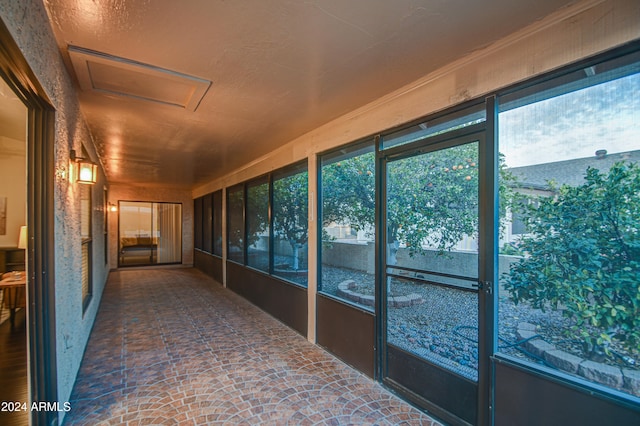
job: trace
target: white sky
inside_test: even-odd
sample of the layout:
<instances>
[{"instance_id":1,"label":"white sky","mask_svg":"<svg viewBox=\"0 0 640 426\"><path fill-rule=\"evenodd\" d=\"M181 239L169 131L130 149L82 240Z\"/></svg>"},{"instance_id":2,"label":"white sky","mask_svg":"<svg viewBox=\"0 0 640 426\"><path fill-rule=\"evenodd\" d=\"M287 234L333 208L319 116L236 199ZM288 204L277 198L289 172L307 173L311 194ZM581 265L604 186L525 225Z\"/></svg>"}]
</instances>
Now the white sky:
<instances>
[{"instance_id":1,"label":"white sky","mask_svg":"<svg viewBox=\"0 0 640 426\"><path fill-rule=\"evenodd\" d=\"M609 154L636 150L640 150L640 73L630 76L504 112L499 117L500 152L504 154L508 168L594 156L597 150L606 149Z\"/></svg>"}]
</instances>

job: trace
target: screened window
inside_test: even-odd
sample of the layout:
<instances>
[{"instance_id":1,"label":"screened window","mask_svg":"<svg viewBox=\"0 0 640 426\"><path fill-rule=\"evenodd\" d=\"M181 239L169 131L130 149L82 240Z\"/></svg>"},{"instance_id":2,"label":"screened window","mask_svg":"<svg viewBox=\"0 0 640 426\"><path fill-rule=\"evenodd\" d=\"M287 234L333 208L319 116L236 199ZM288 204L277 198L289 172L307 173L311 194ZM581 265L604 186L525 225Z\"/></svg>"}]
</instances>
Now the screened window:
<instances>
[{"instance_id":1,"label":"screened window","mask_svg":"<svg viewBox=\"0 0 640 426\"><path fill-rule=\"evenodd\" d=\"M213 201L210 193L202 198L202 249L208 253L212 253L213 251L212 231L213 221Z\"/></svg>"},{"instance_id":2,"label":"screened window","mask_svg":"<svg viewBox=\"0 0 640 426\"><path fill-rule=\"evenodd\" d=\"M87 307L92 295L92 222L91 218L92 210L92 185L84 184L79 184L81 207L81 233L82 243L81 254L82 270L81 269L83 309ZM83 151L83 155L88 159L88 154Z\"/></svg>"},{"instance_id":3,"label":"screened window","mask_svg":"<svg viewBox=\"0 0 640 426\"><path fill-rule=\"evenodd\" d=\"M280 277L304 286L307 286L308 240L308 175L306 163L275 173L273 179L273 235L274 239L273 252L273 274Z\"/></svg>"},{"instance_id":4,"label":"screened window","mask_svg":"<svg viewBox=\"0 0 640 426\"><path fill-rule=\"evenodd\" d=\"M375 156L373 142L367 142L321 156L321 218L322 222L321 269L319 288L320 292L360 306L373 311L373 298L375 286L375 255L374 232L375 204ZM358 295L370 295L367 304L364 298Z\"/></svg>"},{"instance_id":5,"label":"screened window","mask_svg":"<svg viewBox=\"0 0 640 426\"><path fill-rule=\"evenodd\" d=\"M194 199L194 247L197 249L203 249L203 230L202 221L203 213L202 215L203 207L203 197Z\"/></svg>"},{"instance_id":6,"label":"screened window","mask_svg":"<svg viewBox=\"0 0 640 426\"><path fill-rule=\"evenodd\" d=\"M108 226L108 217L109 209L108 196L108 192L106 188L103 191L103 207L102 205L103 213L103 224L104 254L104 258L105 266L109 261L108 239L109 241L108 234L109 231Z\"/></svg>"},{"instance_id":7,"label":"screened window","mask_svg":"<svg viewBox=\"0 0 640 426\"><path fill-rule=\"evenodd\" d=\"M213 249L212 232L213 208L212 202L212 198L211 193L203 197L202 225L202 237L203 243L202 249L208 253L212 253Z\"/></svg>"},{"instance_id":8,"label":"screened window","mask_svg":"<svg viewBox=\"0 0 640 426\"><path fill-rule=\"evenodd\" d=\"M154 233L155 241L157 241L157 264L182 263L182 204L176 203L153 203Z\"/></svg>"},{"instance_id":9,"label":"screened window","mask_svg":"<svg viewBox=\"0 0 640 426\"><path fill-rule=\"evenodd\" d=\"M557 79L500 98L499 129L499 149L503 161L500 172L501 220L499 308L499 352L525 363L567 374L638 397L637 377L640 372L640 245L640 126L640 57L636 55L581 69Z\"/></svg>"},{"instance_id":10,"label":"screened window","mask_svg":"<svg viewBox=\"0 0 640 426\"><path fill-rule=\"evenodd\" d=\"M270 236L269 223L269 179L266 177L252 181L247 184L247 239L248 243L247 256L247 264L252 267L269 273Z\"/></svg>"},{"instance_id":11,"label":"screened window","mask_svg":"<svg viewBox=\"0 0 640 426\"><path fill-rule=\"evenodd\" d=\"M382 139L382 149L386 149L397 146L404 145L441 134L454 130L466 127L486 121L486 112L483 103L472 106L467 107L455 113L447 113L446 116L433 118L388 134L385 134Z\"/></svg>"},{"instance_id":12,"label":"screened window","mask_svg":"<svg viewBox=\"0 0 640 426\"><path fill-rule=\"evenodd\" d=\"M213 254L218 256L222 256L222 189L213 193Z\"/></svg>"},{"instance_id":13,"label":"screened window","mask_svg":"<svg viewBox=\"0 0 640 426\"><path fill-rule=\"evenodd\" d=\"M227 258L232 261L244 264L245 260L244 256L245 250L244 246L245 236L244 205L244 186L242 185L229 189L227 193L227 224L228 228L227 239Z\"/></svg>"}]
</instances>

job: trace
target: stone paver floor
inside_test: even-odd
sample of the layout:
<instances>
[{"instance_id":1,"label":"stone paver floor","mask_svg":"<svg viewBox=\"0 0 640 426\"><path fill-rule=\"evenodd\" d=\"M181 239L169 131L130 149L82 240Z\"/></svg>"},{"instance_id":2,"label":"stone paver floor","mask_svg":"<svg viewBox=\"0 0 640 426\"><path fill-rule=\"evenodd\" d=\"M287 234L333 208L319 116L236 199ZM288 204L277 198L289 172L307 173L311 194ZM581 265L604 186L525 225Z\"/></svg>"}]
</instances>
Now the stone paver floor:
<instances>
[{"instance_id":1,"label":"stone paver floor","mask_svg":"<svg viewBox=\"0 0 640 426\"><path fill-rule=\"evenodd\" d=\"M396 425L400 424L437 425L436 421L384 389L381 385L343 363L292 330L195 269L116 270L110 274L97 318L70 401L72 409L65 418L64 425L208 425L212 424L335 425Z\"/></svg>"}]
</instances>

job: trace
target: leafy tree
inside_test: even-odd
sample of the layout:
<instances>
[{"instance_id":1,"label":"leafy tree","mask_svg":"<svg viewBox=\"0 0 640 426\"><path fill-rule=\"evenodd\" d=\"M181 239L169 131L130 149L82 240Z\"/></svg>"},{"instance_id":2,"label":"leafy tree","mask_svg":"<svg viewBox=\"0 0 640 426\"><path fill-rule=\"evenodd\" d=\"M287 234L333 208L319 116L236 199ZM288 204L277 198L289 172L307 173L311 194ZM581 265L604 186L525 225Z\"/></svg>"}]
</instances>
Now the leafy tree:
<instances>
[{"instance_id":1,"label":"leafy tree","mask_svg":"<svg viewBox=\"0 0 640 426\"><path fill-rule=\"evenodd\" d=\"M627 348L636 351L640 349L640 168L636 163L617 163L605 174L594 168L587 168L584 184L574 187L566 185L555 188L555 197L541 197L527 205L525 214L528 233L518 245L527 255L511 266L510 273L505 275L505 286L515 302L528 301L535 307L544 309L561 307L563 314L576 320L575 328L589 348L601 348L608 353L607 347L612 338L620 339Z\"/></svg>"},{"instance_id":2,"label":"leafy tree","mask_svg":"<svg viewBox=\"0 0 640 426\"><path fill-rule=\"evenodd\" d=\"M300 248L304 247L308 240L308 173L306 171L296 174L284 177L274 181L273 208L274 236L287 240L291 246L293 253L293 264L291 268L297 271L300 267L299 254Z\"/></svg>"},{"instance_id":3,"label":"leafy tree","mask_svg":"<svg viewBox=\"0 0 640 426\"><path fill-rule=\"evenodd\" d=\"M365 230L372 229L375 218L375 152L369 152L361 155L335 162L322 168L323 210L322 225L326 227L334 223L349 224L356 230Z\"/></svg>"},{"instance_id":4,"label":"leafy tree","mask_svg":"<svg viewBox=\"0 0 640 426\"><path fill-rule=\"evenodd\" d=\"M269 185L268 180L264 179L261 181L250 183L247 187L246 215L247 217L247 242L249 247L253 246L259 241L261 236L269 229ZM257 257L250 255L247 261L250 265L267 270L269 263L268 256L268 252L258 253Z\"/></svg>"},{"instance_id":5,"label":"leafy tree","mask_svg":"<svg viewBox=\"0 0 640 426\"><path fill-rule=\"evenodd\" d=\"M421 253L425 244L437 248L439 255L449 251L466 236L473 236L477 232L478 204L478 190L477 143L458 146L400 160L389 163L387 171L387 241L391 243L404 242L410 250L410 254Z\"/></svg>"},{"instance_id":6,"label":"leafy tree","mask_svg":"<svg viewBox=\"0 0 640 426\"><path fill-rule=\"evenodd\" d=\"M478 180L477 157L477 144L468 144L419 156L415 156L389 163L387 174L387 242L397 247L401 241L406 244L412 254L422 252L425 243L437 248L441 254L451 249L465 236L475 234L477 230ZM374 224L375 200L374 153L368 153L343 160L323 167L323 225L327 227L331 222L348 223L357 230L372 229Z\"/></svg>"},{"instance_id":7,"label":"leafy tree","mask_svg":"<svg viewBox=\"0 0 640 426\"><path fill-rule=\"evenodd\" d=\"M244 200L243 190L234 190L229 192L228 199L229 224L228 226L229 256L237 261L241 261L243 256L244 234L243 206Z\"/></svg>"}]
</instances>

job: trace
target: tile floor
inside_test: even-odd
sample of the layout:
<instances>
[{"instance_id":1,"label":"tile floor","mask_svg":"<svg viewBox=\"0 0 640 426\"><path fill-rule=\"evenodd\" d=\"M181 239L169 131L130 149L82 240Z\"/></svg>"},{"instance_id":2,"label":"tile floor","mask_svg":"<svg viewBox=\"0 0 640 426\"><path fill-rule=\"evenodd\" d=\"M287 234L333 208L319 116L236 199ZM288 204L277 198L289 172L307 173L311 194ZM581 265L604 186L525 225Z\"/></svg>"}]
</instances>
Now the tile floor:
<instances>
[{"instance_id":1,"label":"tile floor","mask_svg":"<svg viewBox=\"0 0 640 426\"><path fill-rule=\"evenodd\" d=\"M27 353L27 333L24 309L18 309L13 327L7 315L0 323L0 402L13 401L24 402L28 401ZM4 411L0 408L0 426L28 426L29 422L28 411Z\"/></svg>"},{"instance_id":2,"label":"tile floor","mask_svg":"<svg viewBox=\"0 0 640 426\"><path fill-rule=\"evenodd\" d=\"M364 424L387 425L438 425L436 421L390 393L379 384L341 362L284 325L195 269L119 270L110 274L101 305L70 402L72 409L65 418L64 425L205 425L216 424L331 425Z\"/></svg>"}]
</instances>

